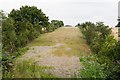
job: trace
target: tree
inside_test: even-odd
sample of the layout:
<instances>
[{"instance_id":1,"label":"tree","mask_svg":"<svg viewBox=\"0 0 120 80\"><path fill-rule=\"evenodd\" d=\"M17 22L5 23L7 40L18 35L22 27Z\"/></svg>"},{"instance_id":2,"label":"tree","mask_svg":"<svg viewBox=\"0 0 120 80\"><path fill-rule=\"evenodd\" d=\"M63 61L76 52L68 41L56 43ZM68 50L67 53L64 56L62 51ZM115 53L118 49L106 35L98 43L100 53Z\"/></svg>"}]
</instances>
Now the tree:
<instances>
[{"instance_id":1,"label":"tree","mask_svg":"<svg viewBox=\"0 0 120 80\"><path fill-rule=\"evenodd\" d=\"M16 47L15 48L16 35L14 25L14 20L11 18L7 18L7 19L3 21L2 32L2 38L3 50L10 52L10 53L14 51Z\"/></svg>"},{"instance_id":2,"label":"tree","mask_svg":"<svg viewBox=\"0 0 120 80\"><path fill-rule=\"evenodd\" d=\"M51 23L54 27L56 29L62 26L64 26L64 25L63 21L56 20L52 20Z\"/></svg>"},{"instance_id":3,"label":"tree","mask_svg":"<svg viewBox=\"0 0 120 80\"><path fill-rule=\"evenodd\" d=\"M4 52L11 53L12 53L18 49L25 46L28 42L30 42L34 39L41 33L42 33L42 27L45 26L43 27L48 27L49 23L48 20L49 20L47 16L43 13L41 9L37 9L37 7L33 6L32 7L28 6L23 6L18 10L13 9L8 16L9 17L5 17L5 14L4 16L3 11L0 11L0 15L2 15L2 18L5 20L2 20L3 25L2 26L3 30L2 28L3 40L2 39L3 47L3 54Z\"/></svg>"},{"instance_id":4,"label":"tree","mask_svg":"<svg viewBox=\"0 0 120 80\"><path fill-rule=\"evenodd\" d=\"M44 27L47 27L49 23L48 22L49 19L48 18L42 11L41 9L37 9L37 7L33 6L32 7L28 6L23 6L19 9L21 10L14 10L14 9L10 12L9 17L11 17L17 22L14 24L18 24L20 22L25 22L29 21L32 25L38 24ZM19 28L17 27L20 27L18 26L15 27L18 28L18 29L16 30L18 30L17 33L19 31Z\"/></svg>"},{"instance_id":5,"label":"tree","mask_svg":"<svg viewBox=\"0 0 120 80\"><path fill-rule=\"evenodd\" d=\"M79 23L74 27L80 27L80 23Z\"/></svg>"}]
</instances>

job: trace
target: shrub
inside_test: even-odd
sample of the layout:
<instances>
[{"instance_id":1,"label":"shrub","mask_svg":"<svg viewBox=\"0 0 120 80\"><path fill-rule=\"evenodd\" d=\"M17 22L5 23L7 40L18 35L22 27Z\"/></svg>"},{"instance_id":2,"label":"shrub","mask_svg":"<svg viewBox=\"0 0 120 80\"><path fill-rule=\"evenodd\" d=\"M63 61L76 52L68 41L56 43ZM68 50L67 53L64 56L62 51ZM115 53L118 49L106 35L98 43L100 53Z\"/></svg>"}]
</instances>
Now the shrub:
<instances>
[{"instance_id":1,"label":"shrub","mask_svg":"<svg viewBox=\"0 0 120 80\"><path fill-rule=\"evenodd\" d=\"M120 49L120 43L115 40L113 36L111 36L111 29L107 26L102 23L103 22L99 22L95 24L94 25L93 27L92 24L94 23L88 22L81 24L79 28L81 29L87 40L87 41L91 47L91 48L95 54L97 54L96 58L97 57L98 57L98 61L96 61L100 64L97 64L97 65L101 64L99 65L103 65L106 64L104 68L105 68L104 73L104 74L108 76L104 77L107 79L110 78L115 79L119 79L118 73L119 75L120 71L119 69L120 67L119 61L120 63L120 58L118 57L120 54L119 55ZM92 68L90 67L89 66L94 64L90 64L88 67L90 68L88 70L92 70ZM87 74L88 72L88 74L90 73L86 70L87 72L84 73ZM97 66L91 66L93 67L97 68ZM99 72L99 69L98 70ZM97 78L97 75L96 76Z\"/></svg>"},{"instance_id":2,"label":"shrub","mask_svg":"<svg viewBox=\"0 0 120 80\"><path fill-rule=\"evenodd\" d=\"M80 62L82 62L83 66L83 67L80 71L80 77L83 78L105 78L107 76L104 71L106 65L104 64L101 65L101 64L96 61L98 60L97 55L93 54L92 54L88 56L83 56L80 58Z\"/></svg>"}]
</instances>

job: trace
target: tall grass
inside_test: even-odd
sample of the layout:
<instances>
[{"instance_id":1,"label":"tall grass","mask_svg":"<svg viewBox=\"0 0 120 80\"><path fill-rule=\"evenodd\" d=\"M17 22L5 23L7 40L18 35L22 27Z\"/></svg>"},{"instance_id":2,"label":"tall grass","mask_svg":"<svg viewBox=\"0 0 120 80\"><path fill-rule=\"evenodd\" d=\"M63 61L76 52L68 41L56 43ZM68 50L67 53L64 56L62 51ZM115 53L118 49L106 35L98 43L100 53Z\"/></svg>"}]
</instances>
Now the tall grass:
<instances>
[{"instance_id":1,"label":"tall grass","mask_svg":"<svg viewBox=\"0 0 120 80\"><path fill-rule=\"evenodd\" d=\"M45 73L45 70L51 69L51 67L41 66L36 65L34 62L28 61L22 61L18 63L17 62L17 66L16 64L10 72L6 72L3 76L3 78L54 78L56 77L50 74Z\"/></svg>"}]
</instances>

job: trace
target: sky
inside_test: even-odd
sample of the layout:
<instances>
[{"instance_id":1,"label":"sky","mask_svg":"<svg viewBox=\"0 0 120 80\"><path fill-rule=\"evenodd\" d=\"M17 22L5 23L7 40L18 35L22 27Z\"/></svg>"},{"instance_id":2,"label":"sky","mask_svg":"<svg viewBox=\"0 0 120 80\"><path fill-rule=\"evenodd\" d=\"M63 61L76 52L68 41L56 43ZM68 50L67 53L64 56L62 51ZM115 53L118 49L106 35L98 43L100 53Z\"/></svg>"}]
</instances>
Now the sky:
<instances>
[{"instance_id":1,"label":"sky","mask_svg":"<svg viewBox=\"0 0 120 80\"><path fill-rule=\"evenodd\" d=\"M18 9L22 6L28 5L29 6L35 6L39 9L43 9L41 10L47 15L45 16L49 16L49 19L52 20L62 20L65 24L66 25L76 25L78 23L87 22L85 21L97 22L101 21L110 26L111 27L112 27L116 26L117 22L118 14L118 1L120 0L0 0L0 10L2 10L6 12L7 13L8 13L13 9Z\"/></svg>"}]
</instances>

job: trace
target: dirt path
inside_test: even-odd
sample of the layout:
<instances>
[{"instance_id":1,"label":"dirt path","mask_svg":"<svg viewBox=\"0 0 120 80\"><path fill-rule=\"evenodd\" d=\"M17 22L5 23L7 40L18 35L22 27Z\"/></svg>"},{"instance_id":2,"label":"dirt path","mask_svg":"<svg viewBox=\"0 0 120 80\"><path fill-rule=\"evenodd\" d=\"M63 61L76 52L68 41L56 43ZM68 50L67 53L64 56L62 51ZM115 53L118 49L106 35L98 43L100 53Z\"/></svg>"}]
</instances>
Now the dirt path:
<instances>
[{"instance_id":1,"label":"dirt path","mask_svg":"<svg viewBox=\"0 0 120 80\"><path fill-rule=\"evenodd\" d=\"M76 77L80 75L79 72L81 65L79 60L80 54L90 53L90 50L86 43L86 42L83 38L83 36L79 30L78 28L72 27L61 27L53 32L44 34L42 35L30 44L27 46L29 46L29 50L22 56L17 60L25 60L34 59L36 65L44 66L48 66L53 68L46 71L46 72L50 74L54 75L58 77L67 78L72 77Z\"/></svg>"}]
</instances>

